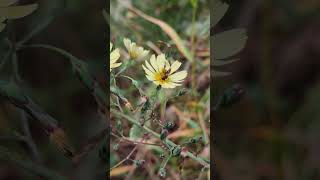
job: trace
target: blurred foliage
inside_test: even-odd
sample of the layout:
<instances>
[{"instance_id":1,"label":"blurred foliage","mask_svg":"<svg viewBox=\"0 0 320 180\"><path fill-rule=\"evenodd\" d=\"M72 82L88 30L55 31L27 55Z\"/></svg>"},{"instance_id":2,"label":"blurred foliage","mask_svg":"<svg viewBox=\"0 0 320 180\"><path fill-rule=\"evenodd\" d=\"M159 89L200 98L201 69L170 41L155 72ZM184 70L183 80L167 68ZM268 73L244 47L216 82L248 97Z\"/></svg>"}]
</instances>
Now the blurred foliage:
<instances>
[{"instance_id":1,"label":"blurred foliage","mask_svg":"<svg viewBox=\"0 0 320 180\"><path fill-rule=\"evenodd\" d=\"M212 31L215 34L231 27L246 28L248 33L248 38L246 46L243 51L231 59L242 59L225 68L234 73L230 76L214 80L214 92L215 96L214 105L227 104L227 106L220 106L218 110L214 112L215 128L214 132L215 136L214 153L217 166L217 179L229 180L238 179L254 180L259 179L283 179L293 180L304 179L312 180L319 179L319 169L320 161L317 154L319 150L318 141L319 121L317 100L319 88L319 34L319 2L311 0L305 1L289 1L285 0L275 1L261 0L263 1L244 0L246 1L226 1L229 5L229 9L223 18ZM236 84L240 86L243 92L240 99L230 104L224 103L238 93L232 90Z\"/></svg>"},{"instance_id":2,"label":"blurred foliage","mask_svg":"<svg viewBox=\"0 0 320 180\"><path fill-rule=\"evenodd\" d=\"M0 136L1 150L0 154L1 179L101 179L106 177L105 169L108 161L106 157L108 153L106 146L107 134L107 104L105 63L107 48L108 27L102 15L102 10L107 7L106 2L52 0L38 1L27 1L5 0L0 2L0 15L1 23L7 26L1 25L0 42L0 101Z\"/></svg>"}]
</instances>

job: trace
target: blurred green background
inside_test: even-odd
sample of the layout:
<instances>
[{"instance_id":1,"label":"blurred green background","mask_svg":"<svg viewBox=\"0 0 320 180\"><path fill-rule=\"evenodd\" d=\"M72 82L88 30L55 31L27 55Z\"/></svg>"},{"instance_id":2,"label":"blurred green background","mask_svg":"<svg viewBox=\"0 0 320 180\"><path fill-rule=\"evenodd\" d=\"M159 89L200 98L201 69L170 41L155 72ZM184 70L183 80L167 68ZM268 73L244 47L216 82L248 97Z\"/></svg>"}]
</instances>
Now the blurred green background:
<instances>
[{"instance_id":1,"label":"blurred green background","mask_svg":"<svg viewBox=\"0 0 320 180\"><path fill-rule=\"evenodd\" d=\"M234 72L232 75L224 78L214 79L212 85L216 100L228 89L235 84L240 84L245 92L240 101L212 113L213 118L214 149L214 158L217 165L218 179L225 180L320 180L319 133L320 128L319 99L320 84L319 77L320 38L319 29L320 2L315 0L300 1L296 0L240 0L235 1L229 0L230 8L220 23L213 31L215 33L232 28L243 27L247 29L248 39L246 47L238 56L241 60L222 69Z\"/></svg>"},{"instance_id":2,"label":"blurred green background","mask_svg":"<svg viewBox=\"0 0 320 180\"><path fill-rule=\"evenodd\" d=\"M102 10L107 8L108 1L95 0L91 1L81 0L22 0L16 3L20 5L38 3L38 9L28 16L17 20L8 20L6 29L0 33L0 44L1 48L0 55L2 62L4 54L9 50L6 44L7 38L14 43L19 41L40 25L44 27L42 31L36 34L25 44L49 44L61 48L87 63L89 70L97 79L106 91L107 89L106 67L109 36L108 25L102 14ZM106 128L106 123L97 112L97 105L91 93L78 79L73 73L72 67L68 59L59 54L43 48L28 48L18 51L18 67L22 81L16 84L27 94L46 112L56 119L64 130L76 152L87 143L88 139ZM101 145L95 148L79 163L75 165L59 151L49 139L39 122L30 120L31 133L40 153L42 166L46 167L70 179L86 180L91 179L104 179L106 175L106 163L102 161L99 152ZM20 112L5 99L0 97L0 145L6 147L12 152L17 152L27 161L32 161L28 149L23 142L12 140L6 136L13 136L15 132L22 133ZM7 180L24 179L40 179L31 171L26 171L15 163L9 163L5 161L0 161L0 179ZM13 69L12 62L9 60L0 71L0 80L9 81L12 76Z\"/></svg>"}]
</instances>

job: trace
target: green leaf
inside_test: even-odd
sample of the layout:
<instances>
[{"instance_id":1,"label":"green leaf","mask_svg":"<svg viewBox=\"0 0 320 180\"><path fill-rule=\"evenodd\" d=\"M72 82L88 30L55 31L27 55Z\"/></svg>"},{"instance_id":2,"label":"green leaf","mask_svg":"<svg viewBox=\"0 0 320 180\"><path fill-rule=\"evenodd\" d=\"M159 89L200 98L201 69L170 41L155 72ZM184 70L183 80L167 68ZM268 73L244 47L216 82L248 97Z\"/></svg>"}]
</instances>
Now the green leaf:
<instances>
[{"instance_id":1,"label":"green leaf","mask_svg":"<svg viewBox=\"0 0 320 180\"><path fill-rule=\"evenodd\" d=\"M210 19L210 23L211 27L213 27L220 21L227 11L229 7L229 5L225 3L223 3L219 0L213 0L212 4L211 2L210 5L211 13L213 14L211 18Z\"/></svg>"},{"instance_id":2,"label":"green leaf","mask_svg":"<svg viewBox=\"0 0 320 180\"><path fill-rule=\"evenodd\" d=\"M139 91L140 95L143 95L144 94L141 88L140 87L140 83L134 79L128 76L123 75L122 77L129 79L134 87Z\"/></svg>"},{"instance_id":3,"label":"green leaf","mask_svg":"<svg viewBox=\"0 0 320 180\"><path fill-rule=\"evenodd\" d=\"M1 23L0 24L0 31L1 33L4 29L6 25L7 24Z\"/></svg>"},{"instance_id":4,"label":"green leaf","mask_svg":"<svg viewBox=\"0 0 320 180\"><path fill-rule=\"evenodd\" d=\"M13 81L9 82L0 81L0 95L5 97L14 102L15 103L22 104L26 104L28 101L27 97L24 94Z\"/></svg>"},{"instance_id":5,"label":"green leaf","mask_svg":"<svg viewBox=\"0 0 320 180\"><path fill-rule=\"evenodd\" d=\"M142 137L143 134L143 130L138 126L137 125L133 125L130 130L129 136L131 140L132 139L135 140L141 137Z\"/></svg>"},{"instance_id":6,"label":"green leaf","mask_svg":"<svg viewBox=\"0 0 320 180\"><path fill-rule=\"evenodd\" d=\"M35 45L22 46L25 48L43 48L54 51L67 58L70 62L72 66L75 75L77 75L78 79L90 90L92 94L95 98L99 106L105 106L102 108L105 108L107 98L105 93L98 83L89 71L87 65L84 61L77 58L68 52L60 48L55 47L50 45L42 44L33 44Z\"/></svg>"},{"instance_id":7,"label":"green leaf","mask_svg":"<svg viewBox=\"0 0 320 180\"><path fill-rule=\"evenodd\" d=\"M215 71L214 69L213 73L213 77L222 77L227 76L233 74L231 72L227 72Z\"/></svg>"},{"instance_id":8,"label":"green leaf","mask_svg":"<svg viewBox=\"0 0 320 180\"><path fill-rule=\"evenodd\" d=\"M213 66L221 66L229 64L240 60L241 59L234 59L230 60L213 60L213 64L212 62Z\"/></svg>"},{"instance_id":9,"label":"green leaf","mask_svg":"<svg viewBox=\"0 0 320 180\"><path fill-rule=\"evenodd\" d=\"M0 3L0 7L6 7L11 5L17 2L19 0L1 0Z\"/></svg>"},{"instance_id":10,"label":"green leaf","mask_svg":"<svg viewBox=\"0 0 320 180\"><path fill-rule=\"evenodd\" d=\"M211 55L212 53L214 58L215 59L224 59L232 56L235 55L241 51L245 46L247 39L246 30L244 29L231 29L233 30L225 31L223 32L218 34L211 37L212 49Z\"/></svg>"},{"instance_id":11,"label":"green leaf","mask_svg":"<svg viewBox=\"0 0 320 180\"><path fill-rule=\"evenodd\" d=\"M3 17L7 19L16 19L24 17L30 14L35 11L38 7L38 5L36 4L32 4L28 5L19 6L5 7L0 7L0 17Z\"/></svg>"},{"instance_id":12,"label":"green leaf","mask_svg":"<svg viewBox=\"0 0 320 180\"><path fill-rule=\"evenodd\" d=\"M49 0L44 0L46 1L41 1L40 7L29 19L28 17L28 21L26 24L26 34L18 44L18 46L21 45L26 42L33 37L38 34L48 26L58 15L62 14L62 13L65 8L65 1L63 0L53 0L55 1Z\"/></svg>"}]
</instances>

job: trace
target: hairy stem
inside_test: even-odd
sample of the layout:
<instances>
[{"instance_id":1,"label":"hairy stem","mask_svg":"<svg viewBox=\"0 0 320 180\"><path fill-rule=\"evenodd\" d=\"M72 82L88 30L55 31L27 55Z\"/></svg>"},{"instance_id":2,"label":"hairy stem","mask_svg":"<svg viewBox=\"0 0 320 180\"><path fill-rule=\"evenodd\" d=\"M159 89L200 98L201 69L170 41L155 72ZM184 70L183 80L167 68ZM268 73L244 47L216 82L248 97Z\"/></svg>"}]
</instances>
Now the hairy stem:
<instances>
[{"instance_id":1,"label":"hairy stem","mask_svg":"<svg viewBox=\"0 0 320 180\"><path fill-rule=\"evenodd\" d=\"M157 133L145 126L141 126L141 125L137 120L130 116L128 116L119 112L115 110L111 110L111 112L118 116L119 116L126 119L131 123L138 126L144 130L145 131L151 134L155 137L160 139L160 134ZM186 156L191 158L192 159L196 161L202 165L207 168L210 168L210 164L201 158L199 157L197 157L190 152L188 150L186 153ZM177 146L175 143L167 139L166 138L165 142L172 147Z\"/></svg>"}]
</instances>

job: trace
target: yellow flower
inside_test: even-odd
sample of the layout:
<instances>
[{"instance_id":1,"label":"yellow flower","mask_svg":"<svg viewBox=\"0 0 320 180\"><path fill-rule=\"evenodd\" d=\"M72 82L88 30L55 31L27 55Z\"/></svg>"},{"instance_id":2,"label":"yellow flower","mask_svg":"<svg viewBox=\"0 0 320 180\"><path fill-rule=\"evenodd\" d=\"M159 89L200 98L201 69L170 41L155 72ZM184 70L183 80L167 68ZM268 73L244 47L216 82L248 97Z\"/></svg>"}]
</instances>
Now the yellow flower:
<instances>
[{"instance_id":1,"label":"yellow flower","mask_svg":"<svg viewBox=\"0 0 320 180\"><path fill-rule=\"evenodd\" d=\"M128 38L124 38L123 42L126 48L127 49L131 59L136 60L144 58L149 52L148 50L144 50L144 48L142 47L137 46L135 42L133 42L129 39Z\"/></svg>"},{"instance_id":2,"label":"yellow flower","mask_svg":"<svg viewBox=\"0 0 320 180\"><path fill-rule=\"evenodd\" d=\"M152 55L150 59L150 63L147 61L145 61L145 67L143 64L142 66L146 74L146 77L155 84L159 85L163 88L174 88L178 86L181 86L181 84L186 77L187 75L187 71L183 70L183 71L176 72L182 64L178 61L175 61L171 64L167 61L164 54L162 54L157 56L153 55Z\"/></svg>"},{"instance_id":3,"label":"yellow flower","mask_svg":"<svg viewBox=\"0 0 320 180\"><path fill-rule=\"evenodd\" d=\"M119 58L120 58L120 54L119 49L116 49L111 52L113 45L114 44L110 43L110 53L111 51L110 56L110 73L112 69L120 66L122 63L116 63Z\"/></svg>"}]
</instances>

